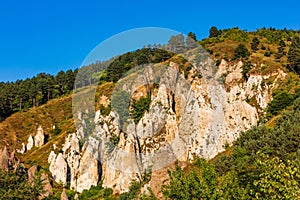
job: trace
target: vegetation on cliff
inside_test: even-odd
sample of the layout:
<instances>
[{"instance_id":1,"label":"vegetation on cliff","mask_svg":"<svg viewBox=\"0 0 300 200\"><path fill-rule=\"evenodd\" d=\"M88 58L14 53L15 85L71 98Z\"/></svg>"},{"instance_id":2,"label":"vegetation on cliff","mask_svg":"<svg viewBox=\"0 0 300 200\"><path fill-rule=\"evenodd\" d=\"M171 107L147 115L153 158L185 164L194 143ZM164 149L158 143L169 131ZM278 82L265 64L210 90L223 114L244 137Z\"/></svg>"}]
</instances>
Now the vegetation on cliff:
<instances>
[{"instance_id":1,"label":"vegetation on cliff","mask_svg":"<svg viewBox=\"0 0 300 200\"><path fill-rule=\"evenodd\" d=\"M300 164L300 124L300 87L299 83L300 65L300 31L286 30L278 30L271 28L264 28L249 32L236 28L221 30L213 26L210 31L210 36L198 42L211 54L217 65L224 59L232 63L242 60L244 62L242 74L245 81L251 73L269 74L280 69L287 73L287 77L272 94L273 100L269 103L265 116L261 120L260 125L242 133L239 139L230 147L226 146L227 150L209 162L200 158L183 168L178 165L175 170L169 172L170 183L164 185L162 189L163 196L167 199L294 199L299 198L300 178L299 174ZM99 99L103 95L110 97L116 82L129 70L141 64L156 63L170 59L174 59L174 54L160 49L161 46L150 46L133 52L129 52L119 57L110 63L96 63L85 67L84 73L78 74L83 82L76 82L77 70L64 72L60 72L55 76L44 74L40 74L32 78L12 83L0 83L0 120L4 120L0 124L0 145L8 145L19 148L20 143L26 141L29 133L33 132L38 124L42 124L45 129L46 135L52 135L49 140L42 148L32 150L19 158L28 166L35 164L47 168L47 158L52 144L56 144L58 152L66 135L75 131L74 123L72 119L71 102L70 94L74 86L78 88L95 83L100 84L96 93L96 107L108 115L112 106L102 104ZM79 199L115 199L120 198L132 199L136 198L147 199L156 199L152 192L150 196L140 193L141 187L151 179L150 178L146 181L136 182L130 187L130 191L119 196L113 195L111 189L103 188L101 184L79 195ZM149 95L133 101L129 104L132 108L131 113L127 113L138 123L145 111L149 109L151 96ZM15 192L17 187L23 188L24 176L12 175L1 172L1 178L0 183L7 184L0 187ZM189 43L179 35L171 38L169 42L174 51L179 52L184 51L176 44ZM51 198L58 199L61 189L58 185ZM59 131L52 131L50 124L55 124ZM183 66L184 72L191 69L189 64ZM74 192L68 191L70 197L74 197ZM29 187L24 182L25 193ZM109 66L103 71L98 71L105 66ZM196 34L189 33L195 40ZM6 182L11 175L11 182ZM20 180L20 185L14 180Z\"/></svg>"}]
</instances>

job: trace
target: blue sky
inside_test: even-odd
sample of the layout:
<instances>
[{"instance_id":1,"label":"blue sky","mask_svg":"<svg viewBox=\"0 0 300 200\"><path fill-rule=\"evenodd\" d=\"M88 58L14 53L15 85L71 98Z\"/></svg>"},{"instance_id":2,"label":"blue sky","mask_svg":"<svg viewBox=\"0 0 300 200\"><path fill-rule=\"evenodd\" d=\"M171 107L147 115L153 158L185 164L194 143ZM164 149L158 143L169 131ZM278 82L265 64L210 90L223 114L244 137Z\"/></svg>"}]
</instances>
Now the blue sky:
<instances>
[{"instance_id":1,"label":"blue sky","mask_svg":"<svg viewBox=\"0 0 300 200\"><path fill-rule=\"evenodd\" d=\"M89 53L101 42L114 35L127 30L144 27L160 27L172 29L186 34L190 31L195 32L198 38L207 37L209 28L214 25L220 28L229 28L238 25L241 29L254 30L261 27L289 28L300 29L300 17L299 12L300 4L297 0L275 1L247 1L245 5L239 1L198 1L194 0L184 1L155 0L147 1L99 1L53 0L49 1L37 0L10 0L0 2L0 81L12 81L33 76L40 72L55 74L60 70L72 69L79 67Z\"/></svg>"}]
</instances>

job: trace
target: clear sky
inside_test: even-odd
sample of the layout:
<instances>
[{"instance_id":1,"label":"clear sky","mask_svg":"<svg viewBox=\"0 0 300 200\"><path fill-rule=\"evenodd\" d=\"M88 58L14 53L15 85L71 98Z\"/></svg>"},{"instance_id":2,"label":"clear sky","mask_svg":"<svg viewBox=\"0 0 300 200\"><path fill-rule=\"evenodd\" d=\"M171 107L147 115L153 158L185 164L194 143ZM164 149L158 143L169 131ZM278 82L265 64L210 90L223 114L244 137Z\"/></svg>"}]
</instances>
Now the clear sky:
<instances>
[{"instance_id":1,"label":"clear sky","mask_svg":"<svg viewBox=\"0 0 300 200\"><path fill-rule=\"evenodd\" d=\"M9 0L0 2L0 81L13 81L33 76L40 72L55 74L60 70L72 69L79 67L91 50L101 42L110 37L123 31L135 28L148 27L160 27L172 29L186 34L190 31L195 32L198 38L207 37L209 28L214 25L220 28L228 28L237 26L243 29L252 30L263 27L287 28L300 29L300 4L298 0L272 1L268 0L264 1L221 1L217 0L209 1L194 0L182 1L157 0L145 1L118 1L62 0Z\"/></svg>"}]
</instances>

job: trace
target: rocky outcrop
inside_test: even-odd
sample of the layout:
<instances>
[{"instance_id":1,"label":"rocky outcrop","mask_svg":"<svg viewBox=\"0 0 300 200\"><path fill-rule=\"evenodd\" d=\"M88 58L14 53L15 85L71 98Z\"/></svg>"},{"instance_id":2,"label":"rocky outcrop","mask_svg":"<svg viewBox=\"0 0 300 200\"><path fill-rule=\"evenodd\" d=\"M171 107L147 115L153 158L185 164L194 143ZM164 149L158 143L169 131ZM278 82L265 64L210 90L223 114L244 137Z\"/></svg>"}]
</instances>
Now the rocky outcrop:
<instances>
[{"instance_id":1,"label":"rocky outcrop","mask_svg":"<svg viewBox=\"0 0 300 200\"><path fill-rule=\"evenodd\" d=\"M64 183L69 180L72 189L81 192L96 184L102 179L104 186L113 188L116 193L128 191L131 182L135 180L141 180L145 173L159 172L152 175L167 174L160 170L168 167L176 161L190 161L197 157L211 159L224 149L225 145L230 144L239 137L239 133L257 125L259 116L263 114L271 98L272 91L285 76L284 72L279 70L269 75L249 74L246 81L242 75L242 62L230 64L223 60L217 69L209 59L199 63L196 56L192 61L193 67L187 74L178 73L180 66L172 61L168 68L164 65L157 65L145 67L142 72L130 75L115 86L115 91L124 90L133 97L138 99L146 95L151 89L151 101L149 110L145 113L136 125L126 114L114 110L107 116L102 116L100 110L93 115L86 109L78 113L77 132L68 135L62 149L63 153L56 155L53 150L49 156L50 170L55 180ZM117 100L111 100L111 106L119 109L123 102L116 105ZM158 184L150 181L150 187ZM266 84L271 77L272 83ZM90 126L91 122L95 126Z\"/></svg>"},{"instance_id":2,"label":"rocky outcrop","mask_svg":"<svg viewBox=\"0 0 300 200\"><path fill-rule=\"evenodd\" d=\"M36 147L40 147L45 144L44 143L45 138L43 129L40 125L37 130L37 132L35 136L34 137L34 144Z\"/></svg>"},{"instance_id":3,"label":"rocky outcrop","mask_svg":"<svg viewBox=\"0 0 300 200\"><path fill-rule=\"evenodd\" d=\"M47 197L52 194L52 186L49 180L48 174L44 173L42 173L40 178L42 182L43 186L44 192L45 193L41 194L40 199L42 199L46 197Z\"/></svg>"},{"instance_id":4,"label":"rocky outcrop","mask_svg":"<svg viewBox=\"0 0 300 200\"><path fill-rule=\"evenodd\" d=\"M27 174L28 172L28 180L30 183L34 183L33 182L36 177L36 173L38 172L38 169L36 165L33 166L29 168Z\"/></svg>"},{"instance_id":5,"label":"rocky outcrop","mask_svg":"<svg viewBox=\"0 0 300 200\"><path fill-rule=\"evenodd\" d=\"M8 170L10 161L10 155L8 151L6 146L5 145L3 149L0 149L0 169L3 170Z\"/></svg>"},{"instance_id":6,"label":"rocky outcrop","mask_svg":"<svg viewBox=\"0 0 300 200\"><path fill-rule=\"evenodd\" d=\"M66 185L67 181L68 171L68 167L66 162L62 154L63 153L59 153L56 157L56 155L52 150L48 159L48 161L50 164L50 165L49 169L52 174L52 176L55 181L64 185Z\"/></svg>"},{"instance_id":7,"label":"rocky outcrop","mask_svg":"<svg viewBox=\"0 0 300 200\"><path fill-rule=\"evenodd\" d=\"M68 197L66 193L66 189L64 188L61 194L61 200L68 200Z\"/></svg>"},{"instance_id":8,"label":"rocky outcrop","mask_svg":"<svg viewBox=\"0 0 300 200\"><path fill-rule=\"evenodd\" d=\"M22 148L21 149L17 149L16 151L21 154L24 154L26 151L26 147L24 143L22 143Z\"/></svg>"},{"instance_id":9,"label":"rocky outcrop","mask_svg":"<svg viewBox=\"0 0 300 200\"><path fill-rule=\"evenodd\" d=\"M39 196L39 199L43 199L51 194L52 194L52 188L51 184L49 180L48 174L44 173L41 174L40 177L38 177L37 171L38 173L38 168L35 164L34 166L30 167L27 172L28 176L28 182L32 184L34 184L34 179L40 178L41 182L42 183L44 192Z\"/></svg>"},{"instance_id":10,"label":"rocky outcrop","mask_svg":"<svg viewBox=\"0 0 300 200\"><path fill-rule=\"evenodd\" d=\"M81 192L85 189L89 189L92 186L96 186L99 180L99 175L100 177L101 172L98 172L102 169L99 166L99 161L93 157L93 155L91 151L87 150L83 153L81 160L80 161L80 165L77 172L77 178L76 191Z\"/></svg>"},{"instance_id":11,"label":"rocky outcrop","mask_svg":"<svg viewBox=\"0 0 300 200\"><path fill-rule=\"evenodd\" d=\"M22 163L21 165L20 162L15 156L15 151L11 152L11 153L9 152L7 147L5 145L3 149L0 149L0 170L5 170L5 171L9 170L13 170L16 171L19 167L24 168Z\"/></svg>"},{"instance_id":12,"label":"rocky outcrop","mask_svg":"<svg viewBox=\"0 0 300 200\"><path fill-rule=\"evenodd\" d=\"M17 152L23 154L28 150L28 151L32 149L34 146L37 147L41 147L45 142L45 138L44 131L42 127L43 126L39 126L35 135L33 137L32 134L29 135L27 144L26 147L24 143L22 143L22 147L21 149L17 149Z\"/></svg>"},{"instance_id":13,"label":"rocky outcrop","mask_svg":"<svg viewBox=\"0 0 300 200\"><path fill-rule=\"evenodd\" d=\"M30 135L28 139L28 142L26 148L28 151L31 150L34 145L34 140L31 134Z\"/></svg>"}]
</instances>

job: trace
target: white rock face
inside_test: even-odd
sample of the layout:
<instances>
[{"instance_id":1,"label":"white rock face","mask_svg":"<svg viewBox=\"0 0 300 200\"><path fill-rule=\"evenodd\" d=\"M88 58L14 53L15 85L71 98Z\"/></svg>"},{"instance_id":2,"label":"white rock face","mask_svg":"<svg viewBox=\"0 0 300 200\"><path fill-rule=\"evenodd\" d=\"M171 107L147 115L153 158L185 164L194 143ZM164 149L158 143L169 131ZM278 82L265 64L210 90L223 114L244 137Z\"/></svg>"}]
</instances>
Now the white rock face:
<instances>
[{"instance_id":1,"label":"white rock face","mask_svg":"<svg viewBox=\"0 0 300 200\"><path fill-rule=\"evenodd\" d=\"M56 158L56 156L54 152L52 151L49 156L48 161L50 161L50 165L49 169L52 174L52 176L55 181L64 185L66 185L67 181L68 172L67 169L67 164L62 154L63 153L59 153Z\"/></svg>"},{"instance_id":2,"label":"white rock face","mask_svg":"<svg viewBox=\"0 0 300 200\"><path fill-rule=\"evenodd\" d=\"M118 193L127 191L132 181L141 179L144 172L158 170L168 166L177 160L184 161L192 161L195 157L212 158L224 150L225 144L230 144L239 137L239 133L248 129L257 124L259 116L264 110L271 99L272 90L277 87L278 81L284 79L285 75L281 70L267 76L255 74L250 74L246 82L242 76L242 61L230 66L224 59L218 68L211 66L209 60L191 68L186 80L183 74L177 74L179 65L171 62L169 68L162 66L146 67L141 74L136 75L134 80L130 77L124 81L122 88L136 98L140 98L147 93L147 88L144 86L154 81L155 77L159 77L159 85L152 90L149 111L145 113L138 123L134 124L133 120L121 121L118 113L112 112L106 117L102 116L100 111L95 112L95 117L89 121L94 122L95 126L93 130L88 130L85 119L89 112L79 113L78 118L81 122L76 133L67 135L62 154L57 155L52 151L49 156L50 170L56 181L66 183L67 176L71 183L71 187L80 193L85 189L89 189L92 185L96 185L102 178L104 187L111 187ZM274 82L269 85L265 84L270 77ZM112 141L117 141L113 145Z\"/></svg>"},{"instance_id":3,"label":"white rock face","mask_svg":"<svg viewBox=\"0 0 300 200\"><path fill-rule=\"evenodd\" d=\"M24 143L22 143L22 148L20 149L15 150L19 153L24 154L26 151L26 147Z\"/></svg>"},{"instance_id":4,"label":"white rock face","mask_svg":"<svg viewBox=\"0 0 300 200\"><path fill-rule=\"evenodd\" d=\"M27 146L27 150L31 150L34 145L34 140L31 134L30 135L28 139L28 142L26 148Z\"/></svg>"},{"instance_id":5,"label":"white rock face","mask_svg":"<svg viewBox=\"0 0 300 200\"><path fill-rule=\"evenodd\" d=\"M101 170L99 167L98 163L99 161L93 157L93 155L89 150L85 151L81 159L80 165L77 172L78 177L77 180L76 191L81 192L85 189L89 189L92 186L96 186L99 180L99 170Z\"/></svg>"},{"instance_id":6,"label":"white rock face","mask_svg":"<svg viewBox=\"0 0 300 200\"><path fill-rule=\"evenodd\" d=\"M45 138L43 129L40 125L37 130L37 132L35 136L34 137L34 143L36 147L40 147L45 144L44 143Z\"/></svg>"}]
</instances>

